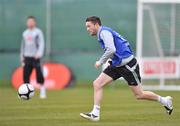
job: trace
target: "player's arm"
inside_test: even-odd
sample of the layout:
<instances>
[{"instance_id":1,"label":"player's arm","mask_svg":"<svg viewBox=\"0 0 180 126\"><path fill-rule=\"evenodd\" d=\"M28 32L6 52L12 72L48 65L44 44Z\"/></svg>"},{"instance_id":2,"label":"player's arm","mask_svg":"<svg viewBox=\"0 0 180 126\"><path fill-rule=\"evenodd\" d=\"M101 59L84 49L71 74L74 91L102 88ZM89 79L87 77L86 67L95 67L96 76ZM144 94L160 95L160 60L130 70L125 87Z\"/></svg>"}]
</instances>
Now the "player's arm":
<instances>
[{"instance_id":1,"label":"player's arm","mask_svg":"<svg viewBox=\"0 0 180 126\"><path fill-rule=\"evenodd\" d=\"M44 37L42 31L40 31L38 35L38 44L39 44L36 56L35 58L38 59L42 57L44 53Z\"/></svg>"},{"instance_id":2,"label":"player's arm","mask_svg":"<svg viewBox=\"0 0 180 126\"><path fill-rule=\"evenodd\" d=\"M21 45L20 50L20 60L22 67L24 64L24 54L23 56L24 52L24 38L22 37Z\"/></svg>"},{"instance_id":3,"label":"player's arm","mask_svg":"<svg viewBox=\"0 0 180 126\"><path fill-rule=\"evenodd\" d=\"M104 42L105 46L105 52L104 53L96 63L95 67L97 68L103 64L110 58L111 58L116 51L116 49L114 45L114 41L112 33L106 30L105 30L103 31L102 31L100 35Z\"/></svg>"}]
</instances>

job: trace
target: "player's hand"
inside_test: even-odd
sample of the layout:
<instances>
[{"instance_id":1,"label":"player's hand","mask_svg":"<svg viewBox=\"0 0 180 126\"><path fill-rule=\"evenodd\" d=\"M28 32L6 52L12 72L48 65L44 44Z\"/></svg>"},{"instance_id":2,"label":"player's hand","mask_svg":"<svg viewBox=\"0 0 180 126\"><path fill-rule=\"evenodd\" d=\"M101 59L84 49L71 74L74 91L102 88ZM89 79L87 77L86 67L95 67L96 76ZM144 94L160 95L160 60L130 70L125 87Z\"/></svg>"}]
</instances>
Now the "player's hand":
<instances>
[{"instance_id":1,"label":"player's hand","mask_svg":"<svg viewBox=\"0 0 180 126\"><path fill-rule=\"evenodd\" d=\"M96 61L95 65L94 65L96 69L100 68L101 67L101 63L98 61Z\"/></svg>"},{"instance_id":2,"label":"player's hand","mask_svg":"<svg viewBox=\"0 0 180 126\"><path fill-rule=\"evenodd\" d=\"M37 55L34 57L36 60L41 58L40 57L39 55L38 55Z\"/></svg>"},{"instance_id":3,"label":"player's hand","mask_svg":"<svg viewBox=\"0 0 180 126\"><path fill-rule=\"evenodd\" d=\"M23 68L25 64L24 61L21 61L21 65Z\"/></svg>"}]
</instances>

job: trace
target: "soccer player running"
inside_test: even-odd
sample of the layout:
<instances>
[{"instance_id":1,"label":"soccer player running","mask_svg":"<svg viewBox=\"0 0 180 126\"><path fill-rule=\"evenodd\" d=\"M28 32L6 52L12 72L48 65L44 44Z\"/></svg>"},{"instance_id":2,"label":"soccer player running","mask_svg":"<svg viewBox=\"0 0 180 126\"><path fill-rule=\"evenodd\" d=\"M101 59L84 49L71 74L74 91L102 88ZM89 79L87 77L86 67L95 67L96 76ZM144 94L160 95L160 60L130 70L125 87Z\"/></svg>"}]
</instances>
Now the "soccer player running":
<instances>
[{"instance_id":1,"label":"soccer player running","mask_svg":"<svg viewBox=\"0 0 180 126\"><path fill-rule=\"evenodd\" d=\"M24 83L29 83L31 73L34 67L36 71L36 76L38 84L40 84L40 98L44 99L45 97L46 99L46 90L44 84L44 79L42 71L40 62L42 57L43 57L44 51L44 39L42 31L38 28L36 26L36 21L35 17L31 16L30 15L27 19L26 26L27 24L27 29L23 32L22 36L22 40L20 54L21 63L23 67L23 79Z\"/></svg>"},{"instance_id":2,"label":"soccer player running","mask_svg":"<svg viewBox=\"0 0 180 126\"><path fill-rule=\"evenodd\" d=\"M93 36L97 36L99 42L101 46L104 51L104 53L98 61L96 61L94 66L98 69L101 65L105 63L109 58L112 60L109 65L96 79L93 83L94 91L94 105L92 111L89 113L80 113L80 116L84 118L92 121L96 121L100 120L100 105L103 95L103 88L104 86L121 77L122 77L126 80L128 84L135 96L138 100L148 100L160 102L165 108L168 114L170 115L173 110L172 99L173 98L169 96L163 97L154 93L150 91L143 91L142 87L141 86L141 79L139 71L139 66L137 61L133 54L132 50L131 50L129 42L118 33L112 30L111 28L107 27L101 25L101 21L99 17L93 16L92 17L88 17L86 20L86 28L90 35Z\"/></svg>"}]
</instances>

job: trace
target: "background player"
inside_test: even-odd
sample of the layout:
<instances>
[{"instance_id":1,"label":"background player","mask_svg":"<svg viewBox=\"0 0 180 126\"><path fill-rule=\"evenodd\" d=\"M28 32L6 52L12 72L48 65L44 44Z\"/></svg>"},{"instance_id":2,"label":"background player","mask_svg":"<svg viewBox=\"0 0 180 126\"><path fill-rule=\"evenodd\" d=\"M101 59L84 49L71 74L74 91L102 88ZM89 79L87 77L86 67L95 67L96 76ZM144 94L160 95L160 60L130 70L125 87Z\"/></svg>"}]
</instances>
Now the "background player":
<instances>
[{"instance_id":1,"label":"background player","mask_svg":"<svg viewBox=\"0 0 180 126\"><path fill-rule=\"evenodd\" d=\"M27 19L27 29L23 32L22 39L20 55L21 59L21 63L23 67L23 79L24 83L29 83L31 73L34 67L36 71L36 75L37 81L40 85L40 98L46 98L46 90L44 84L44 79L41 67L40 61L43 56L44 52L44 39L42 31L38 28L36 26L36 21L35 17L31 16L30 15Z\"/></svg>"},{"instance_id":2,"label":"background player","mask_svg":"<svg viewBox=\"0 0 180 126\"><path fill-rule=\"evenodd\" d=\"M157 101L161 103L166 109L167 113L170 115L173 109L172 102L172 97L169 96L163 97L154 93L150 91L144 91L141 87L141 79L139 71L139 66L136 60L130 47L129 42L116 32L114 31L110 28L103 26L101 26L101 21L99 17L93 16L92 17L88 17L86 20L86 26L87 30L91 36L97 36L99 42L101 46L104 51L104 53L99 60L95 62L95 68L98 68L103 64L110 58L112 59L109 66L99 75L93 83L94 89L94 106L91 112L89 113L80 113L80 117L81 116L92 121L98 121L100 118L100 104L102 99L103 93L103 87L113 81L121 77L122 77L126 80L128 84L135 96L138 100L148 100Z\"/></svg>"}]
</instances>

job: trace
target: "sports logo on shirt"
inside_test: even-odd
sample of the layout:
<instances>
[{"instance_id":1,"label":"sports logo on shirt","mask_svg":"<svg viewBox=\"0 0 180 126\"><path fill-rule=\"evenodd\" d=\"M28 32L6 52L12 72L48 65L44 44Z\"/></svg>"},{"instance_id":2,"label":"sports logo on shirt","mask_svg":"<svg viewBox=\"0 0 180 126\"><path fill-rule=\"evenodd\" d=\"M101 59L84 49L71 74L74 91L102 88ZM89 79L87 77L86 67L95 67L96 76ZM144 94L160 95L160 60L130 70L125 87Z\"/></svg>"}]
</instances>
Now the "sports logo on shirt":
<instances>
[{"instance_id":1,"label":"sports logo on shirt","mask_svg":"<svg viewBox=\"0 0 180 126\"><path fill-rule=\"evenodd\" d=\"M26 38L27 43L28 42L32 42L33 41L33 37L30 35L29 34Z\"/></svg>"}]
</instances>

